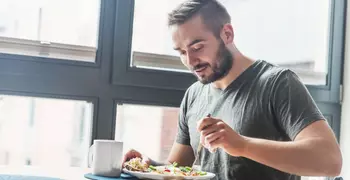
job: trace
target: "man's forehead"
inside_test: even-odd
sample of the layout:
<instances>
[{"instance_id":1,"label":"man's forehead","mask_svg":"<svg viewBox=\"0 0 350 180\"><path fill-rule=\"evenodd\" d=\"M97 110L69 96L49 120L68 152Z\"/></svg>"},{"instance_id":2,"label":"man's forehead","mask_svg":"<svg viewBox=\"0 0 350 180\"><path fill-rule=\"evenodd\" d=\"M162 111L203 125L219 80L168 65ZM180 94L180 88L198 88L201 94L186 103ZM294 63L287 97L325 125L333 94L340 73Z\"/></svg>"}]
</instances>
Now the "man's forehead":
<instances>
[{"instance_id":1,"label":"man's forehead","mask_svg":"<svg viewBox=\"0 0 350 180\"><path fill-rule=\"evenodd\" d=\"M195 44L199 42L205 41L206 38L197 34L198 35L188 35L182 36L178 34L180 33L175 33L173 37L173 43L174 49L185 48Z\"/></svg>"},{"instance_id":2,"label":"man's forehead","mask_svg":"<svg viewBox=\"0 0 350 180\"><path fill-rule=\"evenodd\" d=\"M184 47L190 45L191 43L192 42L199 39L203 40L207 39L210 34L210 32L208 32L207 28L204 28L204 27L194 23L192 23L189 21L185 23L180 25L174 25L170 27L170 31L172 35L172 39L174 48L180 47Z\"/></svg>"}]
</instances>

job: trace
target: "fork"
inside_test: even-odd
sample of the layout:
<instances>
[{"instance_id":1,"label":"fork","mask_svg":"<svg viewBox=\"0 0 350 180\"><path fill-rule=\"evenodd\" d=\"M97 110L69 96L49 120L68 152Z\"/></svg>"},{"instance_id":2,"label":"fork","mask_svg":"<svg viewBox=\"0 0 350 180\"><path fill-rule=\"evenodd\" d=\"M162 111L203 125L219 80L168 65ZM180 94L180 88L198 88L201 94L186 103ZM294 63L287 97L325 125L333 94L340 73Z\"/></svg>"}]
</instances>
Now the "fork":
<instances>
[{"instance_id":1,"label":"fork","mask_svg":"<svg viewBox=\"0 0 350 180\"><path fill-rule=\"evenodd\" d=\"M196 153L195 159L192 165L192 169L193 171L193 167L196 163L199 157L200 151L202 150L203 146L200 142L199 142Z\"/></svg>"},{"instance_id":2,"label":"fork","mask_svg":"<svg viewBox=\"0 0 350 180\"><path fill-rule=\"evenodd\" d=\"M192 165L192 169L193 171L193 167L196 163L199 157L200 151L202 150L203 146L200 141L199 141L196 152L195 159ZM211 114L209 114L205 117L211 117ZM204 129L207 127L202 128Z\"/></svg>"}]
</instances>

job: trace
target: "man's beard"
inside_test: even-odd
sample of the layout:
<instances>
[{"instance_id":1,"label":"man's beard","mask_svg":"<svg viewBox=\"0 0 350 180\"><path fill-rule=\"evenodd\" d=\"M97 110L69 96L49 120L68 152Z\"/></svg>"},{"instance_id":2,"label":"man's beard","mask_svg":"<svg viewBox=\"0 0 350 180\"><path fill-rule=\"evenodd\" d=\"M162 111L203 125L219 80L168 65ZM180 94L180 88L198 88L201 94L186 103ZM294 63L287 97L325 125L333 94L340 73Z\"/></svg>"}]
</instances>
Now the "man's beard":
<instances>
[{"instance_id":1,"label":"man's beard","mask_svg":"<svg viewBox=\"0 0 350 180\"><path fill-rule=\"evenodd\" d=\"M193 68L195 69L193 70L198 69L204 66L208 66L208 68L211 68L213 72L208 76L206 77L198 77L198 79L201 83L206 84L208 84L216 81L226 76L232 67L233 63L233 56L231 52L226 48L225 44L221 41L216 58L218 59L211 65L209 64L200 64Z\"/></svg>"}]
</instances>

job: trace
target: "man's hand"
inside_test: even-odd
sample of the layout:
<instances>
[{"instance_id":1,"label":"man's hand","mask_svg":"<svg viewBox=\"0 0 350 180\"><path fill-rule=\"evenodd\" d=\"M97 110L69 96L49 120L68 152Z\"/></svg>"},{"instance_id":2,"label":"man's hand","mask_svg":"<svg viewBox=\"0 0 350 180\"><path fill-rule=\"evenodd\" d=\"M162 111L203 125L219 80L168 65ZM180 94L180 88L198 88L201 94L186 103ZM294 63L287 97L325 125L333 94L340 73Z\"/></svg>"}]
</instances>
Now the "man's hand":
<instances>
[{"instance_id":1,"label":"man's hand","mask_svg":"<svg viewBox=\"0 0 350 180\"><path fill-rule=\"evenodd\" d=\"M142 159L142 161L148 165L152 164L151 163L151 159L150 159L147 157L143 155L139 152L133 149L129 150L124 156L123 161L122 163L124 168L124 164L125 162L130 160L131 159L138 157Z\"/></svg>"},{"instance_id":2,"label":"man's hand","mask_svg":"<svg viewBox=\"0 0 350 180\"><path fill-rule=\"evenodd\" d=\"M231 128L231 127L221 120L210 117L206 117L198 122L197 126L197 130L201 133L200 140L201 144L205 147L211 151L212 151L217 148L222 148L224 151L232 156L241 156L243 153L246 145L246 141L244 137L240 135Z\"/></svg>"}]
</instances>

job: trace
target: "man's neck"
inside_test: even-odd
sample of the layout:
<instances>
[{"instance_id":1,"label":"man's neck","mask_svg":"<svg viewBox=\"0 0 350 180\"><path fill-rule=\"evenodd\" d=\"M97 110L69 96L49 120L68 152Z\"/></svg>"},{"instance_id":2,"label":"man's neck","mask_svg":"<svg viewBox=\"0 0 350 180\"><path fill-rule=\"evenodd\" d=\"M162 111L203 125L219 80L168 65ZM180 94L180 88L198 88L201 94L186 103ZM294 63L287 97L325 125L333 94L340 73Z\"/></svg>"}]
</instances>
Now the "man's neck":
<instances>
[{"instance_id":1,"label":"man's neck","mask_svg":"<svg viewBox=\"0 0 350 180\"><path fill-rule=\"evenodd\" d=\"M235 79L249 67L254 63L254 60L247 58L237 51L238 52L234 53L233 62L232 67L228 73L225 77L219 80L212 83L214 87L222 90L226 89Z\"/></svg>"}]
</instances>

